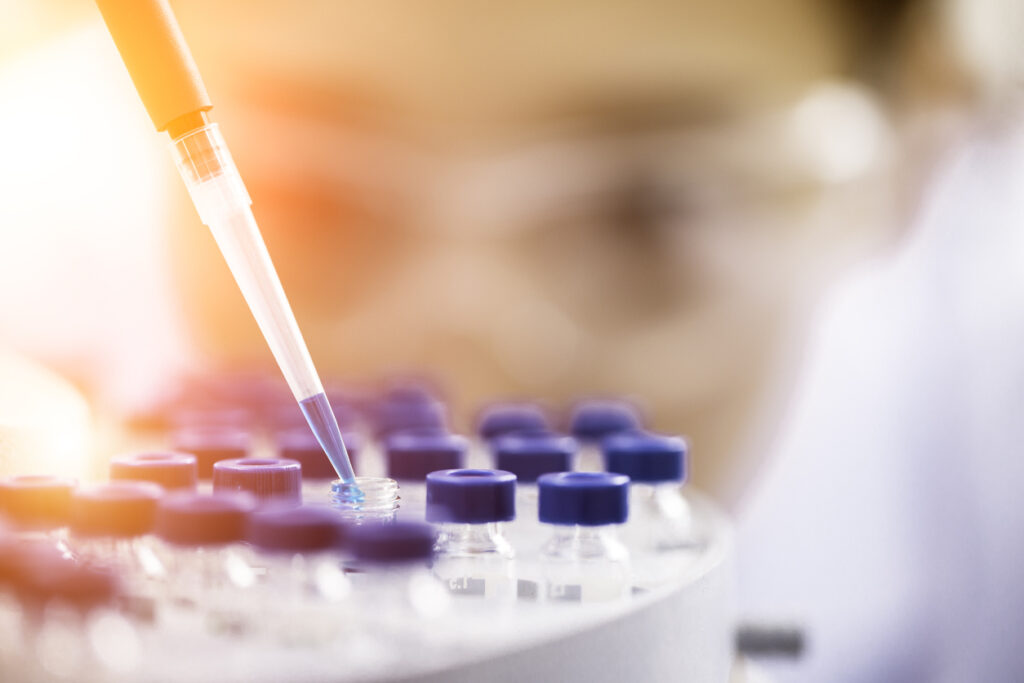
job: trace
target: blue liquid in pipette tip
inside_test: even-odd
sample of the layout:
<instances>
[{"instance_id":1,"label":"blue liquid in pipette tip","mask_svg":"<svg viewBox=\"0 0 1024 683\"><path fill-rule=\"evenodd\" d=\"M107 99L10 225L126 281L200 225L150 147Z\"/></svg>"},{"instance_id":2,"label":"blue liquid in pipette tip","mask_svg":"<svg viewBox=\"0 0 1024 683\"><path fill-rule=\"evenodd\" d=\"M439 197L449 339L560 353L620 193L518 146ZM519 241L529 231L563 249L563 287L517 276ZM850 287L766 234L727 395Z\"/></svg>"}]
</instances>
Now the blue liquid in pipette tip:
<instances>
[{"instance_id":1,"label":"blue liquid in pipette tip","mask_svg":"<svg viewBox=\"0 0 1024 683\"><path fill-rule=\"evenodd\" d=\"M362 498L362 493L355 483L355 476L347 450L344 444L336 418L325 393L321 392L300 401L299 406L315 436L331 462L341 481L344 494L350 495L353 502L359 502Z\"/></svg>"}]
</instances>

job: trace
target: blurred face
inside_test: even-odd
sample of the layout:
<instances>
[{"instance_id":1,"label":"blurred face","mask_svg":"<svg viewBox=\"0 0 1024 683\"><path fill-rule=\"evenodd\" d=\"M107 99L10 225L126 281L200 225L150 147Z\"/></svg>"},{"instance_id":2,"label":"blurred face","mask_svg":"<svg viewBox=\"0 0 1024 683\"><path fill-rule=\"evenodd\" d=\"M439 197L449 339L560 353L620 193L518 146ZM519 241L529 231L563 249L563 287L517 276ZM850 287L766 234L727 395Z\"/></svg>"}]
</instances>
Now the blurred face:
<instances>
[{"instance_id":1,"label":"blurred face","mask_svg":"<svg viewBox=\"0 0 1024 683\"><path fill-rule=\"evenodd\" d=\"M831 84L847 54L846 38L819 2L690 2L542 3L483 9L473 3L247 3L242 23L236 3L180 3L179 17L205 75L226 134L254 202L254 210L319 370L326 376L369 379L394 370L421 369L442 378L462 409L502 395L561 400L591 394L636 396L657 427L693 437L697 483L730 498L757 465L756 426L794 351L803 306L839 262L877 236L887 223L886 128L876 103L866 91ZM211 239L184 205L174 236L186 302L203 347L225 362L270 358Z\"/></svg>"}]
</instances>

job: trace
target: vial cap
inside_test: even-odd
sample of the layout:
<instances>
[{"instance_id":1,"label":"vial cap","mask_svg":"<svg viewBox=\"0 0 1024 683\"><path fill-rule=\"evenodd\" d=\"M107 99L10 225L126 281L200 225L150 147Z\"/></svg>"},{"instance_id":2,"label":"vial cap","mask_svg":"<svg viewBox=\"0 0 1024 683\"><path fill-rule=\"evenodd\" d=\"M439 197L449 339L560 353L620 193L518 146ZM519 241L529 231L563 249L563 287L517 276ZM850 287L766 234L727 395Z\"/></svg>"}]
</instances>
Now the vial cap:
<instances>
[{"instance_id":1,"label":"vial cap","mask_svg":"<svg viewBox=\"0 0 1024 683\"><path fill-rule=\"evenodd\" d=\"M519 433L502 436L491 442L495 460L495 468L514 473L519 482L533 483L543 474L571 470L574 457L578 449L578 443L571 437L550 433Z\"/></svg>"},{"instance_id":2,"label":"vial cap","mask_svg":"<svg viewBox=\"0 0 1024 683\"><path fill-rule=\"evenodd\" d=\"M72 492L77 483L75 479L44 475L20 475L0 479L0 510L11 521L19 526L45 529L65 526L69 518Z\"/></svg>"},{"instance_id":3,"label":"vial cap","mask_svg":"<svg viewBox=\"0 0 1024 683\"><path fill-rule=\"evenodd\" d=\"M251 495L237 492L216 492L212 494L203 494L188 492L175 492L165 496L158 505L156 516L155 533L169 543L184 546L220 545L243 540L246 532L247 519L255 507L255 500Z\"/></svg>"},{"instance_id":4,"label":"vial cap","mask_svg":"<svg viewBox=\"0 0 1024 683\"><path fill-rule=\"evenodd\" d=\"M338 475L319 442L307 426L302 426L280 432L276 435L278 453L281 458L294 460L301 463L302 478L307 480L314 479L335 479ZM361 436L353 431L342 434L343 441L351 459L353 466L357 466L356 459L362 446Z\"/></svg>"},{"instance_id":5,"label":"vial cap","mask_svg":"<svg viewBox=\"0 0 1024 683\"><path fill-rule=\"evenodd\" d=\"M174 433L172 437L172 449L184 452L196 456L198 477L206 481L212 478L214 463L223 460L245 458L250 448L251 438L248 431L239 428L210 426L184 429Z\"/></svg>"},{"instance_id":6,"label":"vial cap","mask_svg":"<svg viewBox=\"0 0 1024 683\"><path fill-rule=\"evenodd\" d=\"M241 491L252 494L258 501L301 502L301 489L302 485L301 464L295 460L279 458L240 458L242 459L223 460L214 464L213 483L213 491Z\"/></svg>"},{"instance_id":7,"label":"vial cap","mask_svg":"<svg viewBox=\"0 0 1024 683\"><path fill-rule=\"evenodd\" d=\"M436 532L430 524L420 522L400 521L392 523L374 523L355 525L349 528L346 533L349 550L357 560L378 563L401 563L425 561L431 559L436 538Z\"/></svg>"},{"instance_id":8,"label":"vial cap","mask_svg":"<svg viewBox=\"0 0 1024 683\"><path fill-rule=\"evenodd\" d=\"M392 435L386 442L386 455L388 476L399 481L423 481L430 472L447 469L461 469L464 465L467 448L466 438L457 435L434 431L414 432L410 431Z\"/></svg>"},{"instance_id":9,"label":"vial cap","mask_svg":"<svg viewBox=\"0 0 1024 683\"><path fill-rule=\"evenodd\" d=\"M592 472L565 472L542 475L538 480L539 502L539 518L541 522L560 525L595 526L624 523L628 516L628 493L629 477L619 474Z\"/></svg>"},{"instance_id":10,"label":"vial cap","mask_svg":"<svg viewBox=\"0 0 1024 683\"><path fill-rule=\"evenodd\" d=\"M515 494L516 476L510 472L498 470L470 469L450 469L429 473L426 478L426 518L428 522L476 524L510 521L515 518Z\"/></svg>"},{"instance_id":11,"label":"vial cap","mask_svg":"<svg viewBox=\"0 0 1024 683\"><path fill-rule=\"evenodd\" d=\"M481 438L488 440L507 434L515 432L539 432L549 429L548 419L543 411L539 406L528 403L508 403L489 406L483 410L478 420L477 431Z\"/></svg>"},{"instance_id":12,"label":"vial cap","mask_svg":"<svg viewBox=\"0 0 1024 683\"><path fill-rule=\"evenodd\" d=\"M666 436L642 431L631 431L608 436L602 443L606 471L628 475L632 482L656 483L661 482L681 482L686 478L687 443L683 438Z\"/></svg>"},{"instance_id":13,"label":"vial cap","mask_svg":"<svg viewBox=\"0 0 1024 683\"><path fill-rule=\"evenodd\" d=\"M149 533L153 529L158 502L164 491L158 485L148 482L121 481L80 488L74 491L71 502L70 527L75 534L89 536L133 537Z\"/></svg>"},{"instance_id":14,"label":"vial cap","mask_svg":"<svg viewBox=\"0 0 1024 683\"><path fill-rule=\"evenodd\" d=\"M308 506L296 507L283 507L273 506L258 510L250 516L247 537L250 543L263 551L272 552L309 552L337 548L341 542L342 518L337 511L327 507Z\"/></svg>"},{"instance_id":15,"label":"vial cap","mask_svg":"<svg viewBox=\"0 0 1024 683\"><path fill-rule=\"evenodd\" d=\"M196 457L187 453L161 452L159 453L142 453L117 456L111 460L109 471L110 480L124 480L145 481L160 485L166 490L195 489L198 477L197 462Z\"/></svg>"},{"instance_id":16,"label":"vial cap","mask_svg":"<svg viewBox=\"0 0 1024 683\"><path fill-rule=\"evenodd\" d=\"M372 411L372 420L375 432L382 437L401 431L414 430L444 430L446 426L446 410L444 404L426 395L422 398L399 398L389 397L378 403Z\"/></svg>"},{"instance_id":17,"label":"vial cap","mask_svg":"<svg viewBox=\"0 0 1024 683\"><path fill-rule=\"evenodd\" d=\"M628 402L619 400L589 400L578 403L572 411L570 422L570 432L579 439L588 440L599 440L611 434L627 430L639 429L641 425L641 419L635 407Z\"/></svg>"}]
</instances>

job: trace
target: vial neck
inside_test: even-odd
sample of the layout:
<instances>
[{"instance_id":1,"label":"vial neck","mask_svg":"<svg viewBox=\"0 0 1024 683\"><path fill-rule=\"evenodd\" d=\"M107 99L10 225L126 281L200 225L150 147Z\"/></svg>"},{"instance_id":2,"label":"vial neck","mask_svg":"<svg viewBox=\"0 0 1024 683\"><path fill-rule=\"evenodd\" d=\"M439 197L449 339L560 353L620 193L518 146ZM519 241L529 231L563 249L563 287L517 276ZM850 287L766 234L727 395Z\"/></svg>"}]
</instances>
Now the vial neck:
<instances>
[{"instance_id":1,"label":"vial neck","mask_svg":"<svg viewBox=\"0 0 1024 683\"><path fill-rule=\"evenodd\" d=\"M349 486L338 480L332 482L330 498L332 505L342 512L343 516L354 522L367 521L379 521L392 519L399 506L398 484L394 479L371 477L357 477L355 481L359 491L359 495L353 495Z\"/></svg>"},{"instance_id":2,"label":"vial neck","mask_svg":"<svg viewBox=\"0 0 1024 683\"><path fill-rule=\"evenodd\" d=\"M626 558L627 551L617 537L617 530L613 525L591 526L567 526L555 525L550 539L546 545L546 554L590 560L605 559L618 561Z\"/></svg>"},{"instance_id":3,"label":"vial neck","mask_svg":"<svg viewBox=\"0 0 1024 683\"><path fill-rule=\"evenodd\" d=\"M500 523L493 523L479 524L442 524L438 526L439 535L437 545L438 552L447 555L468 555L495 554L512 557L512 547L504 536Z\"/></svg>"}]
</instances>

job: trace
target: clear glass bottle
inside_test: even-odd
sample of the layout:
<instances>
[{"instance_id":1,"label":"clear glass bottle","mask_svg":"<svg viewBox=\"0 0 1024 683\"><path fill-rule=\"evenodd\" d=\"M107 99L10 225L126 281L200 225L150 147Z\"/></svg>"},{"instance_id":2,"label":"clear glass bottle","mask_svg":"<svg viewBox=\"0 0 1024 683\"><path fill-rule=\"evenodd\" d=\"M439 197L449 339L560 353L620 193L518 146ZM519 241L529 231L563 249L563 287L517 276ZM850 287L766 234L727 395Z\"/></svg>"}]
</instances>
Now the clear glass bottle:
<instances>
[{"instance_id":1,"label":"clear glass bottle","mask_svg":"<svg viewBox=\"0 0 1024 683\"><path fill-rule=\"evenodd\" d=\"M322 646L336 640L352 617L351 611L343 608L350 598L351 583L343 568L340 553L342 518L338 511L324 506L286 507L270 506L254 512L250 519L248 539L259 556L259 563L264 569L263 574L249 592L252 597L246 600L247 609L252 612L252 621L276 640L287 645Z\"/></svg>"},{"instance_id":2,"label":"clear glass bottle","mask_svg":"<svg viewBox=\"0 0 1024 683\"><path fill-rule=\"evenodd\" d=\"M353 524L394 522L400 506L399 484L393 479L381 477L357 477L355 481L359 493L357 495L352 487L337 479L332 482L330 497L331 506L338 510L346 523Z\"/></svg>"},{"instance_id":3,"label":"clear glass bottle","mask_svg":"<svg viewBox=\"0 0 1024 683\"><path fill-rule=\"evenodd\" d=\"M22 541L40 541L55 546L64 554L71 556L67 543L67 525L69 518L72 493L78 483L74 479L44 475L19 475L0 479L0 511L9 524L11 533Z\"/></svg>"},{"instance_id":4,"label":"clear glass bottle","mask_svg":"<svg viewBox=\"0 0 1024 683\"><path fill-rule=\"evenodd\" d=\"M22 553L17 592L22 608L22 648L23 680L106 680L112 677L130 677L141 664L141 643L133 622L118 612L114 605L119 589L117 578L109 569L75 562L57 552L31 552Z\"/></svg>"},{"instance_id":5,"label":"clear glass bottle","mask_svg":"<svg viewBox=\"0 0 1024 683\"><path fill-rule=\"evenodd\" d=\"M112 481L144 481L156 484L168 491L196 489L198 478L197 458L191 454L172 452L147 452L118 456L111 459L109 467L109 476Z\"/></svg>"},{"instance_id":6,"label":"clear glass bottle","mask_svg":"<svg viewBox=\"0 0 1024 683\"><path fill-rule=\"evenodd\" d=\"M625 527L623 537L633 553L635 574L639 585L649 587L663 584L678 575L688 563L702 551L703 544L694 525L689 503L683 494L682 487L685 480L688 449L685 439L640 431L628 431L608 437L602 444L606 471L629 475L631 483L631 520Z\"/></svg>"},{"instance_id":7,"label":"clear glass bottle","mask_svg":"<svg viewBox=\"0 0 1024 683\"><path fill-rule=\"evenodd\" d=\"M150 482L120 481L75 489L71 502L69 544L77 560L91 565L111 567L121 577L122 592L119 598L122 608L135 617L149 621L155 619L157 600L165 591L166 570L158 555L156 539L151 535L155 521L157 504L163 493L163 488Z\"/></svg>"},{"instance_id":8,"label":"clear glass bottle","mask_svg":"<svg viewBox=\"0 0 1024 683\"><path fill-rule=\"evenodd\" d=\"M367 523L347 530L346 546L358 571L352 573L354 602L360 634L379 646L366 649L378 659L388 657L399 658L407 656L406 643L415 643L418 648L433 645L441 646L448 630L439 626L450 609L451 597L445 588L430 571L429 564L434 552L436 533L432 526L423 522L397 521L391 524ZM374 666L380 670L379 660Z\"/></svg>"},{"instance_id":9,"label":"clear glass bottle","mask_svg":"<svg viewBox=\"0 0 1024 683\"><path fill-rule=\"evenodd\" d=\"M401 518L423 521L425 513L425 478L430 472L447 469L462 469L465 465L468 442L464 437L442 431L428 431L399 432L388 437L385 443L387 476L400 482L402 503Z\"/></svg>"},{"instance_id":10,"label":"clear glass bottle","mask_svg":"<svg viewBox=\"0 0 1024 683\"><path fill-rule=\"evenodd\" d=\"M579 402L574 406L570 418L570 433L580 441L581 448L576 469L582 471L602 471L601 442L604 438L619 432L641 428L641 418L635 406L626 400L592 399Z\"/></svg>"},{"instance_id":11,"label":"clear glass bottle","mask_svg":"<svg viewBox=\"0 0 1024 683\"><path fill-rule=\"evenodd\" d=\"M337 474L322 447L308 426L303 425L279 432L275 436L278 457L297 461L301 463L303 487L302 498L304 503L324 503L329 501L333 482L337 478ZM359 458L362 451L362 439L357 432L343 432L343 440L352 462L354 468L361 472Z\"/></svg>"},{"instance_id":12,"label":"clear glass bottle","mask_svg":"<svg viewBox=\"0 0 1024 683\"><path fill-rule=\"evenodd\" d=\"M513 561L515 552L503 533L503 524L515 519L515 497L516 479L514 474L501 470L453 469L429 473L426 480L427 505L426 520L438 524L438 538L433 566L434 573L453 594L499 600L515 600L517 587Z\"/></svg>"},{"instance_id":13,"label":"clear glass bottle","mask_svg":"<svg viewBox=\"0 0 1024 683\"><path fill-rule=\"evenodd\" d=\"M628 519L628 476L594 472L568 472L542 475L538 480L539 494L539 520L552 526L551 538L540 548L545 599L554 602L606 602L624 599L631 594L631 577L628 551L616 536L616 527Z\"/></svg>"},{"instance_id":14,"label":"clear glass bottle","mask_svg":"<svg viewBox=\"0 0 1024 683\"><path fill-rule=\"evenodd\" d=\"M535 539L541 528L537 518L538 498L536 482L538 477L546 473L569 471L573 469L573 462L578 450L578 444L574 438L550 432L521 432L502 436L491 441L494 467L499 470L508 471L516 475L516 520L509 525L507 535L515 547L520 550L536 545Z\"/></svg>"},{"instance_id":15,"label":"clear glass bottle","mask_svg":"<svg viewBox=\"0 0 1024 683\"><path fill-rule=\"evenodd\" d=\"M214 464L213 481L213 492L223 492L238 491L251 494L259 503L289 504L296 505L301 504L302 486L301 464L297 461L277 458L242 458L218 461Z\"/></svg>"},{"instance_id":16,"label":"clear glass bottle","mask_svg":"<svg viewBox=\"0 0 1024 683\"><path fill-rule=\"evenodd\" d=\"M168 573L168 618L187 620L198 614L212 631L227 634L244 632L248 625L241 604L244 595L241 591L254 585L257 578L248 547L243 545L249 516L256 506L256 500L249 494L234 492L206 494L179 492L166 495L158 504L154 533L162 540L160 557Z\"/></svg>"}]
</instances>

